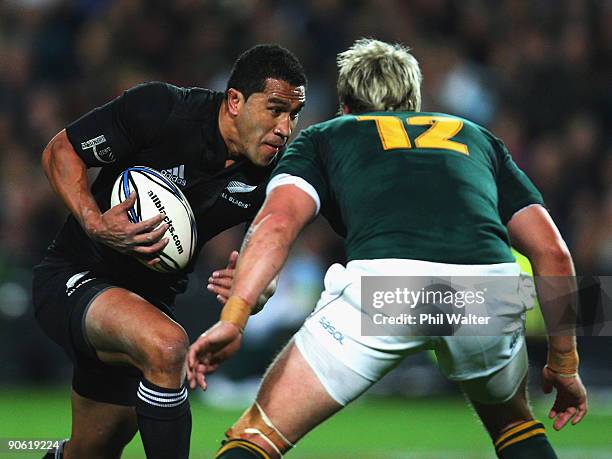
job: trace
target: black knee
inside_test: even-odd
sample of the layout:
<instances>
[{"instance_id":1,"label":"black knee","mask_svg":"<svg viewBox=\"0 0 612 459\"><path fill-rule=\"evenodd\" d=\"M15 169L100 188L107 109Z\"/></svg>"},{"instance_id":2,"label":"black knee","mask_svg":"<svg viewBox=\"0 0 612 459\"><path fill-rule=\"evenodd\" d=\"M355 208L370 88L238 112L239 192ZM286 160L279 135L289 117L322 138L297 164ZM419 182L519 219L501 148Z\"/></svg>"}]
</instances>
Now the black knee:
<instances>
[{"instance_id":1,"label":"black knee","mask_svg":"<svg viewBox=\"0 0 612 459\"><path fill-rule=\"evenodd\" d=\"M144 372L148 371L169 373L174 372L181 372L184 366L189 344L188 336L182 328L178 326L169 326L161 330L153 331L142 341L141 345L142 349L140 357L142 368Z\"/></svg>"}]
</instances>

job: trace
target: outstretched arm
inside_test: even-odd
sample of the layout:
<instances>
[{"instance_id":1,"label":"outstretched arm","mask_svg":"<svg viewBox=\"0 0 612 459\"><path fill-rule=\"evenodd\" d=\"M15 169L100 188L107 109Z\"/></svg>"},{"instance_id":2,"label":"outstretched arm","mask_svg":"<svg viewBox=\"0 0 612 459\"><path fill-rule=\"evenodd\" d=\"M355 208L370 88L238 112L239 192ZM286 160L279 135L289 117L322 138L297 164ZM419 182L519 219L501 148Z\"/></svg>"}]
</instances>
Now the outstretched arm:
<instances>
[{"instance_id":1,"label":"outstretched arm","mask_svg":"<svg viewBox=\"0 0 612 459\"><path fill-rule=\"evenodd\" d=\"M316 204L309 195L294 185L283 185L272 190L246 235L236 270L230 296L221 314L220 321L200 336L191 346L188 357L188 378L193 389L197 384L204 389L206 385L204 375L215 370L221 362L233 355L239 348L243 329L260 296L278 274L286 260L292 245L301 230L316 215Z\"/></svg>"},{"instance_id":2,"label":"outstretched arm","mask_svg":"<svg viewBox=\"0 0 612 459\"><path fill-rule=\"evenodd\" d=\"M516 213L507 225L512 245L528 257L533 267L536 287L548 333L548 358L547 363L542 372L544 393L550 393L555 387L557 392L555 402L549 414L550 419L555 418L554 427L558 431L570 421L575 425L587 414L587 394L578 374L578 357L575 334L575 319L577 290L574 267L570 253L556 226L547 211L541 205L532 205ZM561 329L559 323L564 322Z\"/></svg>"},{"instance_id":3,"label":"outstretched arm","mask_svg":"<svg viewBox=\"0 0 612 459\"><path fill-rule=\"evenodd\" d=\"M290 249L300 232L315 215L316 205L310 196L294 185L285 185L274 189L270 194L246 235L236 271L231 294L243 299L251 306L255 305L258 298L278 274L286 260Z\"/></svg>"}]
</instances>

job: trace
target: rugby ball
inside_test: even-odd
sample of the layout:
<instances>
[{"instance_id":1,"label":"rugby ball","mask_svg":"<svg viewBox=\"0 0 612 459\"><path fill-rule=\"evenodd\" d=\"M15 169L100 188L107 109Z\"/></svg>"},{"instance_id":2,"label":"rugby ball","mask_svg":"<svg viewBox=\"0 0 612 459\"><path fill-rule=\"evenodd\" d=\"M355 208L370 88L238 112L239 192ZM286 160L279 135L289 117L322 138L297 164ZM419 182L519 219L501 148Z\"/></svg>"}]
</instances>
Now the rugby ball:
<instances>
[{"instance_id":1,"label":"rugby ball","mask_svg":"<svg viewBox=\"0 0 612 459\"><path fill-rule=\"evenodd\" d=\"M181 191L177 186L156 170L145 166L134 166L123 171L116 180L111 193L111 207L123 202L132 192L137 192L137 199L133 207L128 210L128 217L131 223L137 223L148 219L160 213L164 215L163 223L167 223L169 227L164 236L170 241L159 255L161 261L154 266L148 266L145 261L138 259L146 266L157 271L166 273L180 270L186 267L194 253L197 241L197 234L195 218L189 203Z\"/></svg>"}]
</instances>

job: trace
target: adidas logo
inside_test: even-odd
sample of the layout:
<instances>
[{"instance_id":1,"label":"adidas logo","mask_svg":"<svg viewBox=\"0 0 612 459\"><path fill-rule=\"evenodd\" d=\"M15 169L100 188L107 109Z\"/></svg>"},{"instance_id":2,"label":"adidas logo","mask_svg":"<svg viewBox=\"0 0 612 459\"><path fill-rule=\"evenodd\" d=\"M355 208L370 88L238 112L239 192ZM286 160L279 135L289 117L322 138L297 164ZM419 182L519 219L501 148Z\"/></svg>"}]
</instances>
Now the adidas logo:
<instances>
[{"instance_id":1,"label":"adidas logo","mask_svg":"<svg viewBox=\"0 0 612 459\"><path fill-rule=\"evenodd\" d=\"M253 191L258 186L254 185L249 185L242 182L236 181L230 181L227 186L226 189L231 193L247 193Z\"/></svg>"},{"instance_id":2,"label":"adidas logo","mask_svg":"<svg viewBox=\"0 0 612 459\"><path fill-rule=\"evenodd\" d=\"M169 169L161 170L161 174L174 183L181 186L186 186L186 181L184 175L184 165L180 165Z\"/></svg>"}]
</instances>

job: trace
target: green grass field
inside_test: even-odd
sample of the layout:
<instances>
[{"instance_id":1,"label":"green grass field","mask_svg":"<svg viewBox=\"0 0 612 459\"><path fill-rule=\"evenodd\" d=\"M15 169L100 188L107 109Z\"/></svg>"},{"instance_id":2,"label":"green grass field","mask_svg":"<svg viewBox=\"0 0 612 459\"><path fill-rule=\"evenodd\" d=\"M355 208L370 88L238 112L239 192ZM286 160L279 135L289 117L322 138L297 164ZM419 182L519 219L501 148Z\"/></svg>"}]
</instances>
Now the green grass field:
<instances>
[{"instance_id":1,"label":"green grass field","mask_svg":"<svg viewBox=\"0 0 612 459\"><path fill-rule=\"evenodd\" d=\"M495 457L489 441L472 413L461 399L423 399L415 400L370 398L352 405L307 436L287 457L298 459L353 459L432 459L445 458L477 459ZM70 426L69 389L26 390L0 389L0 437L5 445L7 439L58 439L68 436ZM552 442L558 450L561 459L600 459L612 457L612 407L602 401L592 400L589 416L580 424L557 432L547 429ZM201 404L198 400L192 399L193 425L191 458L211 458L225 429L240 415L240 410L222 410ZM124 458L134 459L145 457L140 441L137 436L126 449ZM0 452L0 458L40 458L43 454ZM536 416L545 420L548 402L535 404Z\"/></svg>"}]
</instances>

